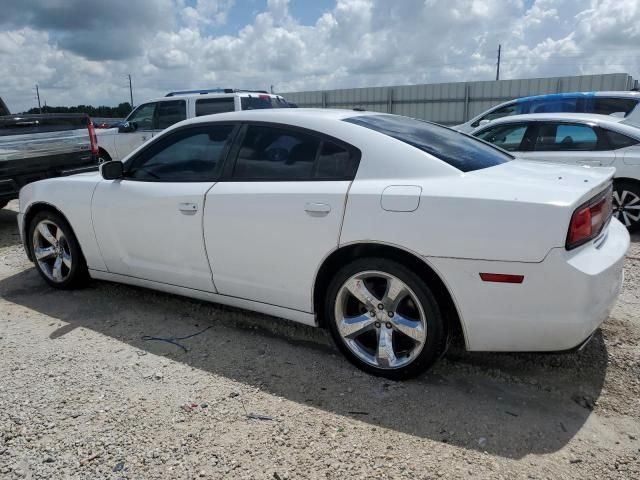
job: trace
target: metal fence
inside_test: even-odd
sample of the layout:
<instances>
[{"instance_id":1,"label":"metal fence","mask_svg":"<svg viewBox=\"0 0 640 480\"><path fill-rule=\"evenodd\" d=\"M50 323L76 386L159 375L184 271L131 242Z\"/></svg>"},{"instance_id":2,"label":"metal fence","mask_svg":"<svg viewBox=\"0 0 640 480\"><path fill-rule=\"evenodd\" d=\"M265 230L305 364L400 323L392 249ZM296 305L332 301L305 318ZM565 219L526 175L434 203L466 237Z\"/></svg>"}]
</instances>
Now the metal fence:
<instances>
[{"instance_id":1,"label":"metal fence","mask_svg":"<svg viewBox=\"0 0 640 480\"><path fill-rule=\"evenodd\" d=\"M638 81L625 73L508 80L411 85L280 93L289 101L296 103L300 107L333 108L362 108L372 111L398 114L428 120L447 125L463 123L496 104L516 98L540 94L582 91L599 91L628 90L638 87Z\"/></svg>"}]
</instances>

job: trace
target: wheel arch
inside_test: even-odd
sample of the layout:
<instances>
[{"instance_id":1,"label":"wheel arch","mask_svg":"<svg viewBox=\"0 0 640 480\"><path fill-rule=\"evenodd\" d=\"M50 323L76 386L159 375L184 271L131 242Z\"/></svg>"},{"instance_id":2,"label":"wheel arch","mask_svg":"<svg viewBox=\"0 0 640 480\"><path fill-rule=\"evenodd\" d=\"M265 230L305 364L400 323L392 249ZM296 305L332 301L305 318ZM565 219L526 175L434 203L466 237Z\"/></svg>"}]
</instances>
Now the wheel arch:
<instances>
[{"instance_id":1,"label":"wheel arch","mask_svg":"<svg viewBox=\"0 0 640 480\"><path fill-rule=\"evenodd\" d=\"M640 188L640 180L635 178L629 177L614 177L613 182L614 186L619 183L631 183L635 185L639 188Z\"/></svg>"},{"instance_id":2,"label":"wheel arch","mask_svg":"<svg viewBox=\"0 0 640 480\"><path fill-rule=\"evenodd\" d=\"M372 242L358 242L342 246L335 250L325 257L315 276L312 295L313 306L318 326L326 329L326 316L324 310L324 298L332 277L343 265L358 258L367 257L380 257L394 260L415 271L420 277L432 290L442 309L449 333L461 336L466 345L466 336L462 320L454 297L439 273L424 258L413 252L398 246L384 243Z\"/></svg>"},{"instance_id":3,"label":"wheel arch","mask_svg":"<svg viewBox=\"0 0 640 480\"><path fill-rule=\"evenodd\" d=\"M63 212L58 208L52 204L42 201L38 201L29 205L24 213L23 222L23 245L26 253L30 261L34 261L33 253L31 250L31 243L28 238L29 225L36 214L45 211L51 212L61 216L71 229L75 237L84 260L86 261L83 250L77 235L75 232L71 223Z\"/></svg>"},{"instance_id":4,"label":"wheel arch","mask_svg":"<svg viewBox=\"0 0 640 480\"><path fill-rule=\"evenodd\" d=\"M109 161L113 159L113 157L103 146L99 146L98 151L98 155L100 158L104 158L105 161Z\"/></svg>"}]
</instances>

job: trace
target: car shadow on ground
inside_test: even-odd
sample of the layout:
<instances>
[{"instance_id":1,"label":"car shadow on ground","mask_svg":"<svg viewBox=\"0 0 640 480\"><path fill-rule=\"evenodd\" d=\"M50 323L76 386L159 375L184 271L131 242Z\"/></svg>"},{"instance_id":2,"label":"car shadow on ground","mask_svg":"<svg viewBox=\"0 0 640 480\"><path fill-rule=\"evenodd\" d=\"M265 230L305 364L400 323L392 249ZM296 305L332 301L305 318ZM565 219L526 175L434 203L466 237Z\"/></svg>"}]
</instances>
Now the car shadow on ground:
<instances>
[{"instance_id":1,"label":"car shadow on ground","mask_svg":"<svg viewBox=\"0 0 640 480\"><path fill-rule=\"evenodd\" d=\"M333 347L324 331L266 316L132 287L94 281L87 289L73 291L57 291L46 286L35 270L31 268L0 281L0 297L66 323L44 341L56 341L79 327L90 329L149 353L161 355L203 371L222 376L305 405L368 423L374 428L385 428L411 435L511 458L557 451L567 444L587 420L603 386L607 363L607 352L600 332L582 352L560 355L512 354L471 354L456 346L427 374L408 382L395 382L367 375L350 366ZM178 337L200 331L206 327L211 327L201 334L182 342L190 351L185 352L175 345L141 339L144 335Z\"/></svg>"}]
</instances>

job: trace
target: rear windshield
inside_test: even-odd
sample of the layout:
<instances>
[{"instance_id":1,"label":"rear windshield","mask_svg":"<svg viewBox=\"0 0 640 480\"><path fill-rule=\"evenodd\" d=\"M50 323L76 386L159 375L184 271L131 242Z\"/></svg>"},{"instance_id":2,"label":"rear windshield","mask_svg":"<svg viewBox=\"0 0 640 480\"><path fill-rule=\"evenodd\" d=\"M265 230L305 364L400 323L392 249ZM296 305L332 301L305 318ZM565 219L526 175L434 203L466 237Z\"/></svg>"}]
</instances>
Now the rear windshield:
<instances>
[{"instance_id":1,"label":"rear windshield","mask_svg":"<svg viewBox=\"0 0 640 480\"><path fill-rule=\"evenodd\" d=\"M509 161L514 158L500 150L472 137L448 128L435 124L406 117L393 115L371 115L347 118L343 121L369 128L392 137L430 154L452 166L464 172L468 172L498 165Z\"/></svg>"},{"instance_id":2,"label":"rear windshield","mask_svg":"<svg viewBox=\"0 0 640 480\"><path fill-rule=\"evenodd\" d=\"M276 97L272 97L268 95L257 95L253 96L241 97L241 106L242 110L262 109L279 108L289 108L288 103L284 100L280 98Z\"/></svg>"}]
</instances>

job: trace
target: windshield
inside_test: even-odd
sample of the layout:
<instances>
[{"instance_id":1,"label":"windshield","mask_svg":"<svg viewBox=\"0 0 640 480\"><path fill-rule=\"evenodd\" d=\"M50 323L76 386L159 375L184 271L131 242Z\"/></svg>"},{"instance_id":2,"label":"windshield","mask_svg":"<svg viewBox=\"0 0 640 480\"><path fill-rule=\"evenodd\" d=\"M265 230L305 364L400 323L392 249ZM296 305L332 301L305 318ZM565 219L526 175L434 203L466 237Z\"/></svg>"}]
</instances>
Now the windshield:
<instances>
[{"instance_id":1,"label":"windshield","mask_svg":"<svg viewBox=\"0 0 640 480\"><path fill-rule=\"evenodd\" d=\"M401 116L391 115L369 115L348 118L344 121L372 129L406 143L427 153L464 172L468 172L498 165L514 159L503 151L475 138L451 129L436 124Z\"/></svg>"},{"instance_id":2,"label":"windshield","mask_svg":"<svg viewBox=\"0 0 640 480\"><path fill-rule=\"evenodd\" d=\"M279 108L289 108L289 104L283 99L278 97L267 95L259 95L255 96L251 96L241 97L241 106L242 110L262 109Z\"/></svg>"}]
</instances>

